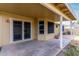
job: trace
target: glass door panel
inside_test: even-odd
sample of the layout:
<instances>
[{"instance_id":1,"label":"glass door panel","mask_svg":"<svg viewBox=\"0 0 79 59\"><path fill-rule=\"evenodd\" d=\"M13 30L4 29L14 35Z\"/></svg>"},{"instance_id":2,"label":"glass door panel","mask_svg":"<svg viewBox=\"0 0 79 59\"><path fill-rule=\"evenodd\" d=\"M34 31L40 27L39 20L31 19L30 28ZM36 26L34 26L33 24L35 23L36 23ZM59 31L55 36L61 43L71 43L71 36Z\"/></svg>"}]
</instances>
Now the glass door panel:
<instances>
[{"instance_id":1,"label":"glass door panel","mask_svg":"<svg viewBox=\"0 0 79 59\"><path fill-rule=\"evenodd\" d=\"M13 21L13 41L23 40L22 39L22 22L20 21Z\"/></svg>"},{"instance_id":2,"label":"glass door panel","mask_svg":"<svg viewBox=\"0 0 79 59\"><path fill-rule=\"evenodd\" d=\"M24 22L24 39L30 39L31 37L31 23L29 22Z\"/></svg>"}]
</instances>

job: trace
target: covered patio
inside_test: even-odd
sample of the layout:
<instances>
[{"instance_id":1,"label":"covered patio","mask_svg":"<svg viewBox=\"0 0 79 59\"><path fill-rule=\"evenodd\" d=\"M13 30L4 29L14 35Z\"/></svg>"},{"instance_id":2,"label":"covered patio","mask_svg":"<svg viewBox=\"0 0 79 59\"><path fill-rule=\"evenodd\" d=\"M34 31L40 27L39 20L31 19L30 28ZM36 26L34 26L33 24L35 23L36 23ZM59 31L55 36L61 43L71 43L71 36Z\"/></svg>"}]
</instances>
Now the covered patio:
<instances>
[{"instance_id":1,"label":"covered patio","mask_svg":"<svg viewBox=\"0 0 79 59\"><path fill-rule=\"evenodd\" d=\"M72 20L73 20L77 19L75 17L67 7L67 5L62 3L55 4L51 3L52 4L0 4L1 15L1 19L2 23L0 24L1 28L1 35L3 36L0 36L1 43L0 45L2 49L0 53L0 55L16 55L23 56L21 55L26 56L53 56L58 54L65 46L69 44L69 43L72 39ZM71 23L71 30L70 35L63 35L62 26L63 26L62 22L66 20L69 20ZM55 36L58 35L58 39L55 39ZM59 24L54 23L57 22L58 20ZM58 25L60 26L55 26ZM4 26L1 26L2 25Z\"/></svg>"},{"instance_id":2,"label":"covered patio","mask_svg":"<svg viewBox=\"0 0 79 59\"><path fill-rule=\"evenodd\" d=\"M35 40L27 42L26 41L21 43L19 43L8 45L3 47L1 53L0 51L0 55L5 56L55 56L60 52L61 52L62 49L61 49L59 45L60 45L60 40L58 39L53 39L45 41ZM71 41L71 36L70 35L66 35L64 36L63 37L63 48L68 45Z\"/></svg>"}]
</instances>

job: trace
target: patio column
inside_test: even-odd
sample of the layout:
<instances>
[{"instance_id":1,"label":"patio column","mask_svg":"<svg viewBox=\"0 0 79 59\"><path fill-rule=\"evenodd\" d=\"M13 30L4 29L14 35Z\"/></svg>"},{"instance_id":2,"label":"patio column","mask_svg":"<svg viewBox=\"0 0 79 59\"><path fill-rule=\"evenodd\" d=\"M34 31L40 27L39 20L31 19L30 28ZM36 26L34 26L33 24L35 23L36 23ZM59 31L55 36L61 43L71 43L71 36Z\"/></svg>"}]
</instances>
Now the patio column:
<instances>
[{"instance_id":1,"label":"patio column","mask_svg":"<svg viewBox=\"0 0 79 59\"><path fill-rule=\"evenodd\" d=\"M63 17L61 15L60 17L60 46L61 50L63 47L63 37L62 26Z\"/></svg>"},{"instance_id":2,"label":"patio column","mask_svg":"<svg viewBox=\"0 0 79 59\"><path fill-rule=\"evenodd\" d=\"M70 29L71 37L71 41L73 38L73 34L72 25L72 21L70 21Z\"/></svg>"}]
</instances>

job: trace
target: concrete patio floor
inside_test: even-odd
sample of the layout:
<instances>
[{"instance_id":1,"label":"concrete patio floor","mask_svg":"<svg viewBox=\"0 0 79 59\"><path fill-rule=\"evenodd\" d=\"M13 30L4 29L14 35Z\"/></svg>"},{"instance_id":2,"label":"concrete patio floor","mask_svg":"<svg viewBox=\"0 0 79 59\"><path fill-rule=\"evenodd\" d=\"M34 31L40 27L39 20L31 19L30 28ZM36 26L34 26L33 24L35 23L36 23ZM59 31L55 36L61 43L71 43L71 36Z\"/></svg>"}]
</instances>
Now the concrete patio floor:
<instances>
[{"instance_id":1,"label":"concrete patio floor","mask_svg":"<svg viewBox=\"0 0 79 59\"><path fill-rule=\"evenodd\" d=\"M3 47L1 52L0 53L1 56L54 56L58 54L61 50L59 46L59 39L53 39L46 41L32 40L33 41L19 43L13 44L8 45ZM72 40L67 38L71 38L67 36L68 37L64 36L66 37L63 39L63 48Z\"/></svg>"}]
</instances>

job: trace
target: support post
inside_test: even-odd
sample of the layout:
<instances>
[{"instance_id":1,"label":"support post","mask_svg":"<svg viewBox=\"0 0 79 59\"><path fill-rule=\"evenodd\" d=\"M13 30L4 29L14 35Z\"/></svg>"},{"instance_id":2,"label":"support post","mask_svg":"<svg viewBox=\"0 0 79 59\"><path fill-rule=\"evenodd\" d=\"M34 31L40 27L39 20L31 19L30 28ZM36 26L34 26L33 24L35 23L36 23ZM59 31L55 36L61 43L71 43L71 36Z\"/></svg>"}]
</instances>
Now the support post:
<instances>
[{"instance_id":1,"label":"support post","mask_svg":"<svg viewBox=\"0 0 79 59\"><path fill-rule=\"evenodd\" d=\"M0 52L2 49L2 47L0 47Z\"/></svg>"},{"instance_id":2,"label":"support post","mask_svg":"<svg viewBox=\"0 0 79 59\"><path fill-rule=\"evenodd\" d=\"M63 47L63 37L62 26L63 17L61 15L60 17L60 46L61 50Z\"/></svg>"},{"instance_id":3,"label":"support post","mask_svg":"<svg viewBox=\"0 0 79 59\"><path fill-rule=\"evenodd\" d=\"M70 27L71 37L71 41L73 38L73 32L72 25L72 21L70 21Z\"/></svg>"}]
</instances>

